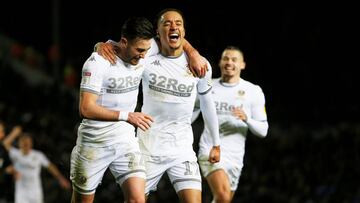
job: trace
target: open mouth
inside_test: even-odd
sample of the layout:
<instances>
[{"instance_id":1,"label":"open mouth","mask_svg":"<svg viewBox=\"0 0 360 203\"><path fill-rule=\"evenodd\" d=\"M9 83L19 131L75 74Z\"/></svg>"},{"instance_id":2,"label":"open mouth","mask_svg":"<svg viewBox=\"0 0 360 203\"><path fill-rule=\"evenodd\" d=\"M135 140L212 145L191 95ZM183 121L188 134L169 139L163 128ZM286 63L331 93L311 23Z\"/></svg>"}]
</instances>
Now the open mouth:
<instances>
[{"instance_id":1,"label":"open mouth","mask_svg":"<svg viewBox=\"0 0 360 203\"><path fill-rule=\"evenodd\" d=\"M179 34L175 33L171 34L169 36L170 41L173 42L177 42L180 37Z\"/></svg>"},{"instance_id":2,"label":"open mouth","mask_svg":"<svg viewBox=\"0 0 360 203\"><path fill-rule=\"evenodd\" d=\"M224 66L224 70L231 71L235 70L235 68L231 66L226 66L225 68Z\"/></svg>"}]
</instances>

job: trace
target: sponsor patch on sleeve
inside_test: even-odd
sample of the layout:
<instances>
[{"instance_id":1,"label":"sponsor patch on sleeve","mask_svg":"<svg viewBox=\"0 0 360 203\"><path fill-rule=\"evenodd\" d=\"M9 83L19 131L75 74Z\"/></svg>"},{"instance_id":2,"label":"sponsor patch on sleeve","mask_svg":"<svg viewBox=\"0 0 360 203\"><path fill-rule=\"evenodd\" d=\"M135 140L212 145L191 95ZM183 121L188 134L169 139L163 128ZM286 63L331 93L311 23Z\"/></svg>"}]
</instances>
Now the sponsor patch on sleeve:
<instances>
[{"instance_id":1,"label":"sponsor patch on sleeve","mask_svg":"<svg viewBox=\"0 0 360 203\"><path fill-rule=\"evenodd\" d=\"M83 76L91 76L91 72L89 72L85 71L84 73L83 71Z\"/></svg>"},{"instance_id":2,"label":"sponsor patch on sleeve","mask_svg":"<svg viewBox=\"0 0 360 203\"><path fill-rule=\"evenodd\" d=\"M81 84L84 85L85 85L89 84L91 75L91 72L86 71L85 70L82 74Z\"/></svg>"}]
</instances>

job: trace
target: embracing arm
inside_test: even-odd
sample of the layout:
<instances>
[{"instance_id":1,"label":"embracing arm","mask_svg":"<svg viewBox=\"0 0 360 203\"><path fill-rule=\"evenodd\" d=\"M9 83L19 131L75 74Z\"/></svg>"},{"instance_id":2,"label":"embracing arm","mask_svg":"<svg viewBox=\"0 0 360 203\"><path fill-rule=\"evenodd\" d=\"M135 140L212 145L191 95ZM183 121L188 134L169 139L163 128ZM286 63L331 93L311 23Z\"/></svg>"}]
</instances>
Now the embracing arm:
<instances>
[{"instance_id":1,"label":"embracing arm","mask_svg":"<svg viewBox=\"0 0 360 203\"><path fill-rule=\"evenodd\" d=\"M196 76L201 78L205 76L208 69L207 61L203 58L195 48L185 39L183 47L186 54L188 55L189 59L189 67L191 72ZM119 44L116 42L112 40L108 40L106 43L102 42L95 43L94 50L96 52L110 62L115 65L116 55L115 53L117 48L119 48ZM155 41L158 42L153 44L158 46L159 48L160 46L159 41L157 40ZM155 51L160 49L154 48Z\"/></svg>"},{"instance_id":2,"label":"embracing arm","mask_svg":"<svg viewBox=\"0 0 360 203\"><path fill-rule=\"evenodd\" d=\"M201 78L205 76L208 69L207 64L207 62L191 44L185 39L183 47L185 51L189 58L189 67L191 72L196 76Z\"/></svg>"},{"instance_id":3,"label":"embracing arm","mask_svg":"<svg viewBox=\"0 0 360 203\"><path fill-rule=\"evenodd\" d=\"M102 42L99 42L95 44L94 48L94 52L96 52L107 60L112 64L115 64L116 62L116 50L119 46L120 45L116 42L112 40L108 40L106 43Z\"/></svg>"}]
</instances>

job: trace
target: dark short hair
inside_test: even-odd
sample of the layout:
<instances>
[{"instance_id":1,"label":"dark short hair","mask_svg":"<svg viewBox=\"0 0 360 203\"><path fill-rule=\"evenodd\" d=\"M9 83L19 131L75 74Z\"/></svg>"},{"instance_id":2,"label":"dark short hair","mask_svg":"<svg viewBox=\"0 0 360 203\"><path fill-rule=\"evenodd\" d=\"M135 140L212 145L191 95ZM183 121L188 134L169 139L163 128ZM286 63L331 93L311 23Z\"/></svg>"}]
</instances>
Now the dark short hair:
<instances>
[{"instance_id":1,"label":"dark short hair","mask_svg":"<svg viewBox=\"0 0 360 203\"><path fill-rule=\"evenodd\" d=\"M161 10L156 16L155 20L154 18L154 23L153 23L155 28L157 28L162 15L167 12L172 11L179 13L183 20L184 28L185 26L185 21L183 13L179 10L174 8L168 8Z\"/></svg>"},{"instance_id":2,"label":"dark short hair","mask_svg":"<svg viewBox=\"0 0 360 203\"><path fill-rule=\"evenodd\" d=\"M146 39L150 39L154 37L155 36L154 32L154 28L149 20L143 17L129 17L125 22L122 27L121 32L122 37L124 37L130 40L132 40L136 38Z\"/></svg>"},{"instance_id":3,"label":"dark short hair","mask_svg":"<svg viewBox=\"0 0 360 203\"><path fill-rule=\"evenodd\" d=\"M227 46L223 51L230 50L235 50L239 52L241 52L239 53L243 56L241 57L244 57L244 53L243 52L239 47L230 45L231 46Z\"/></svg>"}]
</instances>

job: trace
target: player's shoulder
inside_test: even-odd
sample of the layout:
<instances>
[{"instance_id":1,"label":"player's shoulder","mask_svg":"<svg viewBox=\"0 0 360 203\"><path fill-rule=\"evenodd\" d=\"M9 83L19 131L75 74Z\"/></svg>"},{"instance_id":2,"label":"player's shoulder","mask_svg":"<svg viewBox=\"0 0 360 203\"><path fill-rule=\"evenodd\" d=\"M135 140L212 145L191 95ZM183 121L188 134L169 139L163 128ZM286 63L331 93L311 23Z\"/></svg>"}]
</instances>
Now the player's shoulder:
<instances>
[{"instance_id":1,"label":"player's shoulder","mask_svg":"<svg viewBox=\"0 0 360 203\"><path fill-rule=\"evenodd\" d=\"M86 61L86 63L95 63L101 65L99 64L104 65L108 65L106 66L110 65L110 62L108 61L97 53L98 52L93 52L90 56Z\"/></svg>"},{"instance_id":2,"label":"player's shoulder","mask_svg":"<svg viewBox=\"0 0 360 203\"><path fill-rule=\"evenodd\" d=\"M146 64L158 65L159 61L163 58L161 54L159 53L155 53L157 54L150 55L144 58L143 61Z\"/></svg>"},{"instance_id":3,"label":"player's shoulder","mask_svg":"<svg viewBox=\"0 0 360 203\"><path fill-rule=\"evenodd\" d=\"M163 55L161 53L158 53L151 55L144 59L149 60L162 58Z\"/></svg>"},{"instance_id":4,"label":"player's shoulder","mask_svg":"<svg viewBox=\"0 0 360 203\"><path fill-rule=\"evenodd\" d=\"M259 85L249 81L242 78L242 83L247 87L250 89L252 89L254 91L262 91L262 89Z\"/></svg>"},{"instance_id":5,"label":"player's shoulder","mask_svg":"<svg viewBox=\"0 0 360 203\"><path fill-rule=\"evenodd\" d=\"M9 150L10 153L20 153L20 149L17 148L13 146L11 146Z\"/></svg>"},{"instance_id":6,"label":"player's shoulder","mask_svg":"<svg viewBox=\"0 0 360 203\"><path fill-rule=\"evenodd\" d=\"M221 78L212 78L212 83L215 84L220 84L221 82Z\"/></svg>"},{"instance_id":7,"label":"player's shoulder","mask_svg":"<svg viewBox=\"0 0 360 203\"><path fill-rule=\"evenodd\" d=\"M36 149L32 149L31 151L33 155L34 154L36 156L45 156L46 157L45 153L44 155L44 152L41 151Z\"/></svg>"}]
</instances>

